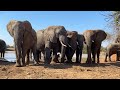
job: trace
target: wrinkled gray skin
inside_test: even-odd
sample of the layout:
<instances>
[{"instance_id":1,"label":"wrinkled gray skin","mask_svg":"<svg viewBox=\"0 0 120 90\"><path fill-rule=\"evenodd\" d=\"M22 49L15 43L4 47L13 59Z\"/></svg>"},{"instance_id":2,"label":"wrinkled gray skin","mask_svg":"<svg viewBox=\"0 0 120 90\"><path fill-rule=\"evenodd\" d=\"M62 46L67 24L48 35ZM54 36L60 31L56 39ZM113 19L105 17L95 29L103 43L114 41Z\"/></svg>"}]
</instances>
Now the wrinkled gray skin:
<instances>
[{"instance_id":1,"label":"wrinkled gray skin","mask_svg":"<svg viewBox=\"0 0 120 90\"><path fill-rule=\"evenodd\" d=\"M0 39L0 48L1 58L4 58L4 56L6 48L6 42L4 40Z\"/></svg>"},{"instance_id":2,"label":"wrinkled gray skin","mask_svg":"<svg viewBox=\"0 0 120 90\"><path fill-rule=\"evenodd\" d=\"M60 41L62 45L61 52L61 62L64 62L65 52L67 45L67 40L66 33L67 33L66 29L62 26L50 26L43 31L37 31L37 49L38 53L40 51L44 54L45 64L50 64L51 60L51 49L53 53L53 58L52 56L53 61L57 61L56 60L58 56L57 57L58 47L58 41Z\"/></svg>"},{"instance_id":3,"label":"wrinkled gray skin","mask_svg":"<svg viewBox=\"0 0 120 90\"><path fill-rule=\"evenodd\" d=\"M45 55L45 50L44 52L45 47L44 34L44 30L39 30L36 32L37 36L37 58L38 60L41 59L41 51L44 57ZM45 57L44 58L45 60Z\"/></svg>"},{"instance_id":4,"label":"wrinkled gray skin","mask_svg":"<svg viewBox=\"0 0 120 90\"><path fill-rule=\"evenodd\" d=\"M113 44L109 44L106 49L106 51L105 62L107 62L107 57L109 57L109 61L111 61L111 55L116 54L118 49L119 51L120 49L120 43L111 43Z\"/></svg>"},{"instance_id":5,"label":"wrinkled gray skin","mask_svg":"<svg viewBox=\"0 0 120 90\"><path fill-rule=\"evenodd\" d=\"M76 63L81 63L82 53L83 48L85 41L85 39L83 35L82 34L78 34L77 39L78 45L77 43L76 56Z\"/></svg>"},{"instance_id":6,"label":"wrinkled gray skin","mask_svg":"<svg viewBox=\"0 0 120 90\"><path fill-rule=\"evenodd\" d=\"M68 38L68 43L71 47L68 47L66 48L66 58L67 58L66 63L71 63L72 62L72 58L77 48L77 35L78 35L78 32L75 31L67 31L67 38ZM71 47L73 47L71 48Z\"/></svg>"},{"instance_id":7,"label":"wrinkled gray skin","mask_svg":"<svg viewBox=\"0 0 120 90\"><path fill-rule=\"evenodd\" d=\"M76 63L81 63L82 52L83 48L83 44L85 40L84 36L82 34L78 34L77 31L67 31L68 44L72 47L67 47L66 50L66 60L67 58L66 63L72 63L72 58L76 50ZM60 47L60 46L59 45L59 47Z\"/></svg>"},{"instance_id":8,"label":"wrinkled gray skin","mask_svg":"<svg viewBox=\"0 0 120 90\"><path fill-rule=\"evenodd\" d=\"M33 30L31 25L29 21L21 21L11 20L7 25L7 30L9 33L14 39L15 49L16 53L16 57L17 61L16 59L16 64L15 66L17 67L24 66L29 63L29 59L28 61L29 55L29 51L32 50L33 54L35 60L38 65L38 61L36 61L37 60L36 55L36 49L37 39L35 30ZM26 57L28 57L25 63L25 57L27 53L28 56Z\"/></svg>"},{"instance_id":9,"label":"wrinkled gray skin","mask_svg":"<svg viewBox=\"0 0 120 90\"><path fill-rule=\"evenodd\" d=\"M85 40L87 47L87 54L88 54L86 63L92 64L90 63L95 63L95 58L97 53L97 63L99 63L99 58L101 45L102 41L106 39L107 34L102 30L86 30L83 34L85 38ZM93 60L93 62L91 58L91 52L92 54L93 58L92 56Z\"/></svg>"}]
</instances>

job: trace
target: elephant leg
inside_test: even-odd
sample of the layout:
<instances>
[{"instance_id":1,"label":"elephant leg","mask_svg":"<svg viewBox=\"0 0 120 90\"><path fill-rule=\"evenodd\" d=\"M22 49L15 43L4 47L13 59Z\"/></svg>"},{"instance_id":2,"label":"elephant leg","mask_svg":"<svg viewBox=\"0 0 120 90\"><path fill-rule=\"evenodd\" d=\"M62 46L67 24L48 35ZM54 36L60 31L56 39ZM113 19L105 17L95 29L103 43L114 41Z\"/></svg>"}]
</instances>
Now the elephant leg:
<instances>
[{"instance_id":1,"label":"elephant leg","mask_svg":"<svg viewBox=\"0 0 120 90\"><path fill-rule=\"evenodd\" d=\"M97 52L97 62L99 65L100 60L99 62L100 51L100 47Z\"/></svg>"},{"instance_id":2,"label":"elephant leg","mask_svg":"<svg viewBox=\"0 0 120 90\"><path fill-rule=\"evenodd\" d=\"M93 58L92 63L95 63L95 57L96 59L95 54L96 54L94 49L92 49L92 60Z\"/></svg>"},{"instance_id":3,"label":"elephant leg","mask_svg":"<svg viewBox=\"0 0 120 90\"><path fill-rule=\"evenodd\" d=\"M57 63L59 63L58 57L57 56L57 52L58 52L57 48L54 48L53 51L53 61Z\"/></svg>"},{"instance_id":4,"label":"elephant leg","mask_svg":"<svg viewBox=\"0 0 120 90\"><path fill-rule=\"evenodd\" d=\"M111 63L111 55L107 55L109 56L109 60Z\"/></svg>"},{"instance_id":5,"label":"elephant leg","mask_svg":"<svg viewBox=\"0 0 120 90\"><path fill-rule=\"evenodd\" d=\"M20 60L22 56L21 53L21 48L19 48L19 47L15 45L15 49L16 57L16 62L15 66L17 67L21 67L21 61Z\"/></svg>"},{"instance_id":6,"label":"elephant leg","mask_svg":"<svg viewBox=\"0 0 120 90\"><path fill-rule=\"evenodd\" d=\"M64 63L65 59L65 55L66 47L65 46L61 46L61 63Z\"/></svg>"},{"instance_id":7,"label":"elephant leg","mask_svg":"<svg viewBox=\"0 0 120 90\"><path fill-rule=\"evenodd\" d=\"M2 51L1 53L1 59L2 57Z\"/></svg>"},{"instance_id":8,"label":"elephant leg","mask_svg":"<svg viewBox=\"0 0 120 90\"><path fill-rule=\"evenodd\" d=\"M105 61L106 62L107 62L107 58L108 54L106 52Z\"/></svg>"},{"instance_id":9,"label":"elephant leg","mask_svg":"<svg viewBox=\"0 0 120 90\"><path fill-rule=\"evenodd\" d=\"M50 47L51 49L51 45L50 41L46 41L45 48L45 64L50 64L51 60L50 58L51 56L51 51Z\"/></svg>"},{"instance_id":10,"label":"elephant leg","mask_svg":"<svg viewBox=\"0 0 120 90\"><path fill-rule=\"evenodd\" d=\"M37 61L41 62L40 61L39 59L41 59L41 51L38 50L36 51Z\"/></svg>"},{"instance_id":11,"label":"elephant leg","mask_svg":"<svg viewBox=\"0 0 120 90\"><path fill-rule=\"evenodd\" d=\"M50 48L46 47L45 50L45 64L50 64L51 61L50 56Z\"/></svg>"},{"instance_id":12,"label":"elephant leg","mask_svg":"<svg viewBox=\"0 0 120 90\"><path fill-rule=\"evenodd\" d=\"M80 57L79 61L81 64L82 54L82 50L80 50Z\"/></svg>"},{"instance_id":13,"label":"elephant leg","mask_svg":"<svg viewBox=\"0 0 120 90\"><path fill-rule=\"evenodd\" d=\"M22 54L22 66L26 66L25 59L26 53L27 55L27 50L23 49ZM29 56L28 57L29 59Z\"/></svg>"},{"instance_id":14,"label":"elephant leg","mask_svg":"<svg viewBox=\"0 0 120 90\"><path fill-rule=\"evenodd\" d=\"M79 48L77 48L76 53L76 63L80 63L80 62L79 58L80 54Z\"/></svg>"},{"instance_id":15,"label":"elephant leg","mask_svg":"<svg viewBox=\"0 0 120 90\"><path fill-rule=\"evenodd\" d=\"M86 63L92 64L90 63L92 63L91 56L91 46L87 46L87 50L88 54Z\"/></svg>"},{"instance_id":16,"label":"elephant leg","mask_svg":"<svg viewBox=\"0 0 120 90\"><path fill-rule=\"evenodd\" d=\"M66 63L72 63L72 57L74 53L74 51L69 48L67 48L66 51L66 55L67 59Z\"/></svg>"},{"instance_id":17,"label":"elephant leg","mask_svg":"<svg viewBox=\"0 0 120 90\"><path fill-rule=\"evenodd\" d=\"M91 49L92 53L92 60L93 58L92 63L96 63L95 62L97 51L97 45L96 47L95 43L92 43Z\"/></svg>"},{"instance_id":18,"label":"elephant leg","mask_svg":"<svg viewBox=\"0 0 120 90\"><path fill-rule=\"evenodd\" d=\"M4 58L5 52L4 50L3 54L3 58Z\"/></svg>"},{"instance_id":19,"label":"elephant leg","mask_svg":"<svg viewBox=\"0 0 120 90\"><path fill-rule=\"evenodd\" d=\"M38 65L39 65L39 59L37 58L37 54L36 47L33 47L32 50L35 63L33 64Z\"/></svg>"},{"instance_id":20,"label":"elephant leg","mask_svg":"<svg viewBox=\"0 0 120 90\"><path fill-rule=\"evenodd\" d=\"M26 62L25 61L26 65L29 65L30 60L29 57L30 49L27 51Z\"/></svg>"}]
</instances>

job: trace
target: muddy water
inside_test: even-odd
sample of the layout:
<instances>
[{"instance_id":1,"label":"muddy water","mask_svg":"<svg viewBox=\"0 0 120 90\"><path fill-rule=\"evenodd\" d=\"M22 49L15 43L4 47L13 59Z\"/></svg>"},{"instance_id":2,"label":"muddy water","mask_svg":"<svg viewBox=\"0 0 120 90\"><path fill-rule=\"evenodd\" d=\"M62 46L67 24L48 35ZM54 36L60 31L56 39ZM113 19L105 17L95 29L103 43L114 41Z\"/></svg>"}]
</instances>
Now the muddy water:
<instances>
[{"instance_id":1,"label":"muddy water","mask_svg":"<svg viewBox=\"0 0 120 90\"><path fill-rule=\"evenodd\" d=\"M13 62L15 62L16 58L15 52L13 51L6 51L5 55L5 59L8 61Z\"/></svg>"}]
</instances>

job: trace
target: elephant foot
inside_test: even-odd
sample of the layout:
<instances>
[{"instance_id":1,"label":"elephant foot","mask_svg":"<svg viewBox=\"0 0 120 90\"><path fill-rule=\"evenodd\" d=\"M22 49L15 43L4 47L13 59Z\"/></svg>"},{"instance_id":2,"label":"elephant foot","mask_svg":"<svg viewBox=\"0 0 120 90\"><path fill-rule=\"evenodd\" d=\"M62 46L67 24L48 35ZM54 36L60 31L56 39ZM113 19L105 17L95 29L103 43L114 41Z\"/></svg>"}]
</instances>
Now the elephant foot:
<instances>
[{"instance_id":1,"label":"elephant foot","mask_svg":"<svg viewBox=\"0 0 120 90\"><path fill-rule=\"evenodd\" d=\"M46 65L50 64L50 62L46 62L45 60L44 64Z\"/></svg>"},{"instance_id":2,"label":"elephant foot","mask_svg":"<svg viewBox=\"0 0 120 90\"><path fill-rule=\"evenodd\" d=\"M36 66L41 64L38 63L40 62L34 62L34 66L35 64Z\"/></svg>"},{"instance_id":3,"label":"elephant foot","mask_svg":"<svg viewBox=\"0 0 120 90\"><path fill-rule=\"evenodd\" d=\"M67 61L64 62L66 63L72 63L72 61L71 60L67 60Z\"/></svg>"},{"instance_id":4,"label":"elephant foot","mask_svg":"<svg viewBox=\"0 0 120 90\"><path fill-rule=\"evenodd\" d=\"M54 59L52 60L56 63L59 63L59 60L58 59Z\"/></svg>"},{"instance_id":5,"label":"elephant foot","mask_svg":"<svg viewBox=\"0 0 120 90\"><path fill-rule=\"evenodd\" d=\"M93 64L95 64L95 61L92 61Z\"/></svg>"},{"instance_id":6,"label":"elephant foot","mask_svg":"<svg viewBox=\"0 0 120 90\"><path fill-rule=\"evenodd\" d=\"M106 62L107 62L107 60L103 61Z\"/></svg>"},{"instance_id":7,"label":"elephant foot","mask_svg":"<svg viewBox=\"0 0 120 90\"><path fill-rule=\"evenodd\" d=\"M92 64L92 62L87 60L86 63L87 64Z\"/></svg>"},{"instance_id":8,"label":"elephant foot","mask_svg":"<svg viewBox=\"0 0 120 90\"><path fill-rule=\"evenodd\" d=\"M65 59L61 59L61 63L64 63Z\"/></svg>"},{"instance_id":9,"label":"elephant foot","mask_svg":"<svg viewBox=\"0 0 120 90\"><path fill-rule=\"evenodd\" d=\"M77 63L78 63L78 64L82 62L78 61L74 62Z\"/></svg>"},{"instance_id":10,"label":"elephant foot","mask_svg":"<svg viewBox=\"0 0 120 90\"><path fill-rule=\"evenodd\" d=\"M15 66L16 67L22 67L20 64L16 63Z\"/></svg>"}]
</instances>

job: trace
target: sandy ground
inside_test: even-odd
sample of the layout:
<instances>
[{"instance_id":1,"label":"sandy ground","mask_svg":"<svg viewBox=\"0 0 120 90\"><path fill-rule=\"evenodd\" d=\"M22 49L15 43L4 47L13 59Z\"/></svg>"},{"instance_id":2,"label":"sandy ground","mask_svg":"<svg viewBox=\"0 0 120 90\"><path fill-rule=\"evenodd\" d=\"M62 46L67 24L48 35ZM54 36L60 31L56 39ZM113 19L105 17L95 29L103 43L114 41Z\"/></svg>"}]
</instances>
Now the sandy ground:
<instances>
[{"instance_id":1,"label":"sandy ground","mask_svg":"<svg viewBox=\"0 0 120 90\"><path fill-rule=\"evenodd\" d=\"M94 64L90 66L84 63L84 60L82 60L82 64L78 64L72 63L74 64L68 64L52 63L46 67L45 68L43 62L38 66L33 65L32 62L29 66L23 67L14 67L15 63L12 62L2 61L4 59L0 59L0 79L120 79L120 62L116 61L118 62L115 61L116 56L114 54L112 57L113 62L104 62L104 58L103 54L100 58L100 65Z\"/></svg>"}]
</instances>

